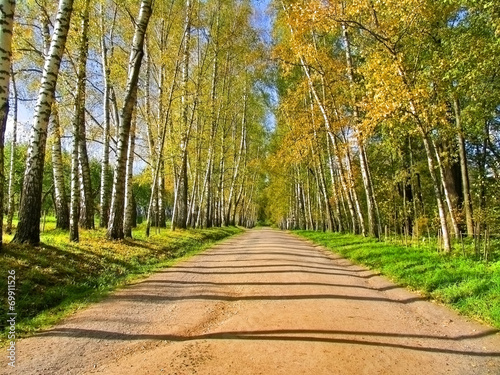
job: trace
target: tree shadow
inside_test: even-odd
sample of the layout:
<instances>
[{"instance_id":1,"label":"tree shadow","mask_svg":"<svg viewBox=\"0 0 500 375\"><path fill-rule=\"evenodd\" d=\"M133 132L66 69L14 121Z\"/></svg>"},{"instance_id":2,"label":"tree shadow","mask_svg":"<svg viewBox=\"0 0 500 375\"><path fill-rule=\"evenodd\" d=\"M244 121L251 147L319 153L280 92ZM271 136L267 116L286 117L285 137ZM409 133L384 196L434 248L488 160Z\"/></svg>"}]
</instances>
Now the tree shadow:
<instances>
[{"instance_id":1,"label":"tree shadow","mask_svg":"<svg viewBox=\"0 0 500 375\"><path fill-rule=\"evenodd\" d=\"M189 269L178 269L178 267L158 272L159 273L167 273L171 274L180 273L190 274L207 275L230 275L261 274L279 274L284 273L288 274L297 273L302 273L323 275L334 276L341 276L357 278L364 279L369 279L380 275L380 273L374 273L367 275L360 275L350 274L349 271L345 270L346 273L332 272L326 272L307 270L296 270L292 269L284 270L275 270L253 271L202 271L194 270L197 269L193 267L189 267ZM216 269L225 268L223 267L219 267Z\"/></svg>"},{"instance_id":2,"label":"tree shadow","mask_svg":"<svg viewBox=\"0 0 500 375\"><path fill-rule=\"evenodd\" d=\"M402 304L408 304L419 301L426 301L421 297L414 297L398 300L380 297L372 297L345 295L327 294L306 294L302 295L298 294L290 295L244 295L236 296L216 294L195 294L175 296L167 295L158 295L155 289L151 289L151 294L146 290L139 294L128 293L125 295L113 295L109 297L110 300L129 301L139 301L147 303L154 303L166 301L190 301L195 300L218 301L226 301L230 302L241 301L289 301L312 300L349 300L356 301L379 302Z\"/></svg>"},{"instance_id":3,"label":"tree shadow","mask_svg":"<svg viewBox=\"0 0 500 375\"><path fill-rule=\"evenodd\" d=\"M195 270L202 269L239 269L262 268L285 267L298 267L302 269L325 270L343 271L348 273L365 272L369 272L361 269L355 270L351 270L340 267L331 266L329 267L321 267L316 265L302 264L278 264L272 263L270 264L251 265L233 266L226 266L222 265L218 266L208 266L204 265L188 266L178 265L174 268L179 269L197 269Z\"/></svg>"},{"instance_id":4,"label":"tree shadow","mask_svg":"<svg viewBox=\"0 0 500 375\"><path fill-rule=\"evenodd\" d=\"M129 341L138 340L147 340L181 342L200 340L236 340L269 341L317 342L375 347L381 347L399 349L422 352L470 356L477 357L500 357L500 351L477 351L438 347L437 343L461 342L465 340L473 340L495 335L498 331L490 330L470 335L464 335L453 337L403 333L365 332L330 330L318 330L296 329L241 331L229 331L187 336L183 335L161 334L138 334L75 328L57 328L40 333L36 336L83 338L102 340ZM389 342L383 339L401 339L406 341L410 339L419 339L418 344L413 345L406 342L402 343ZM430 340L423 345L421 340ZM365 337L373 338L368 341Z\"/></svg>"},{"instance_id":5,"label":"tree shadow","mask_svg":"<svg viewBox=\"0 0 500 375\"><path fill-rule=\"evenodd\" d=\"M396 285L390 285L385 287L379 288L368 287L357 285L353 285L329 283L309 282L221 282L199 281L162 280L145 280L140 282L140 284L170 284L170 286L176 286L176 285L189 287L190 286L200 285L215 286L315 286L334 287L352 289L360 289L378 291L386 291L401 288Z\"/></svg>"}]
</instances>

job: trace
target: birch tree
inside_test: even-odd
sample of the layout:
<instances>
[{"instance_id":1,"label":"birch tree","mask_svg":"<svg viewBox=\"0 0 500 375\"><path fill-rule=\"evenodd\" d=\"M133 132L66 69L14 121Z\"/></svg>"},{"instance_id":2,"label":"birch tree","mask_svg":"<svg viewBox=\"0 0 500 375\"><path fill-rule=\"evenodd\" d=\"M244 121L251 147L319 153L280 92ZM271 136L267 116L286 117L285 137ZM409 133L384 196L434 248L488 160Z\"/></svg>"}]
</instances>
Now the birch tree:
<instances>
[{"instance_id":1,"label":"birch tree","mask_svg":"<svg viewBox=\"0 0 500 375\"><path fill-rule=\"evenodd\" d=\"M4 171L4 142L6 125L9 111L9 96L11 68L12 50L12 36L15 7L15 0L5 0L0 2L0 211L0 247L2 243L3 229L4 182L5 180Z\"/></svg>"},{"instance_id":2,"label":"birch tree","mask_svg":"<svg viewBox=\"0 0 500 375\"><path fill-rule=\"evenodd\" d=\"M144 54L144 40L148 24L152 11L152 0L141 0L139 15L135 24L135 30L130 54L125 99L120 114L120 121L117 150L117 161L114 170L114 174L110 215L107 232L108 239L121 239L124 237L123 228L125 187L127 158L132 117L133 111L136 104L139 74L142 61Z\"/></svg>"},{"instance_id":3,"label":"birch tree","mask_svg":"<svg viewBox=\"0 0 500 375\"><path fill-rule=\"evenodd\" d=\"M30 139L23 185L23 192L20 206L18 227L13 241L17 243L23 243L38 244L40 240L40 226L43 170L44 166L47 131L60 65L64 51L73 8L73 0L60 0L56 20L48 54L45 60L38 98L36 104L32 131Z\"/></svg>"}]
</instances>

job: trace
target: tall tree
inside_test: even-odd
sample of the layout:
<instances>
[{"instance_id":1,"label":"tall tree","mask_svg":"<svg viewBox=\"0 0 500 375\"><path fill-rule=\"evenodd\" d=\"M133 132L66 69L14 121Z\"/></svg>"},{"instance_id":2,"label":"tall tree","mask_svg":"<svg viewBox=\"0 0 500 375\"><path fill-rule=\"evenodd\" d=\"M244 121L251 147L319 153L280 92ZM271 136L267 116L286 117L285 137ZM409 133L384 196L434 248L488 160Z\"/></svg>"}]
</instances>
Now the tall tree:
<instances>
[{"instance_id":1,"label":"tall tree","mask_svg":"<svg viewBox=\"0 0 500 375\"><path fill-rule=\"evenodd\" d=\"M175 215L173 218L172 229L179 228L186 228L187 224L188 206L188 144L189 142L190 124L188 120L189 110L188 87L189 72L190 52L191 20L191 16L192 4L191 0L186 0L185 20L184 29L183 61L182 68L182 83L181 126L180 147L181 159L178 182L178 186L175 205Z\"/></svg>"},{"instance_id":2,"label":"tall tree","mask_svg":"<svg viewBox=\"0 0 500 375\"><path fill-rule=\"evenodd\" d=\"M61 133L58 110L57 109L57 103L54 101L50 122L50 126L52 149L52 162L54 182L54 192L56 215L56 227L65 230L69 229L70 225L69 218L69 208L66 194L66 190L64 176L61 140Z\"/></svg>"},{"instance_id":3,"label":"tall tree","mask_svg":"<svg viewBox=\"0 0 500 375\"><path fill-rule=\"evenodd\" d=\"M100 41L103 84L104 88L103 103L104 125L103 144L103 155L101 167L100 204L100 221L99 226L103 228L107 227L109 216L109 212L111 188L110 177L112 171L109 164L110 142L111 114L111 95L112 89L110 79L111 70L109 60L114 50L109 48L106 39L105 25L106 23L104 6L101 1L100 8ZM113 35L114 25L114 19L113 21L110 34ZM116 16L116 8L115 10L115 18Z\"/></svg>"},{"instance_id":4,"label":"tall tree","mask_svg":"<svg viewBox=\"0 0 500 375\"><path fill-rule=\"evenodd\" d=\"M83 228L90 229L94 229L94 207L88 153L87 149L85 113L86 115L86 103L87 61L89 45L89 38L88 34L89 24L89 12L90 0L85 0L84 7L81 16L81 22L79 52L77 67L77 75L74 122L78 122L78 125L74 124L79 132L79 140L78 144L79 150L78 156L79 160L80 190L81 195L80 206L80 224Z\"/></svg>"},{"instance_id":5,"label":"tall tree","mask_svg":"<svg viewBox=\"0 0 500 375\"><path fill-rule=\"evenodd\" d=\"M56 20L48 54L45 60L38 98L36 104L32 131L29 146L28 155L24 177L18 227L13 241L17 243L23 243L38 244L40 240L40 227L42 188L42 178L44 165L47 131L59 70L65 46L73 8L73 0L60 0Z\"/></svg>"},{"instance_id":6,"label":"tall tree","mask_svg":"<svg viewBox=\"0 0 500 375\"><path fill-rule=\"evenodd\" d=\"M123 228L125 187L127 159L131 122L133 111L136 104L139 74L142 61L144 54L144 41L148 24L152 11L152 6L153 0L142 0L140 7L139 16L136 21L135 29L129 61L128 74L125 99L120 114L120 121L117 150L117 161L114 170L111 207L107 233L108 239L121 239L124 237Z\"/></svg>"},{"instance_id":7,"label":"tall tree","mask_svg":"<svg viewBox=\"0 0 500 375\"><path fill-rule=\"evenodd\" d=\"M6 125L9 111L9 96L11 68L12 50L12 36L15 7L15 0L4 0L0 2L0 212L0 247L2 243L3 227L4 183L5 179L4 172L4 142Z\"/></svg>"},{"instance_id":8,"label":"tall tree","mask_svg":"<svg viewBox=\"0 0 500 375\"><path fill-rule=\"evenodd\" d=\"M9 174L8 195L7 221L5 229L6 233L10 234L12 230L12 225L15 207L14 171L15 165L15 157L17 146L17 139L18 117L18 96L17 87L14 72L11 65L12 95L13 93L12 120L12 137L11 141Z\"/></svg>"}]
</instances>

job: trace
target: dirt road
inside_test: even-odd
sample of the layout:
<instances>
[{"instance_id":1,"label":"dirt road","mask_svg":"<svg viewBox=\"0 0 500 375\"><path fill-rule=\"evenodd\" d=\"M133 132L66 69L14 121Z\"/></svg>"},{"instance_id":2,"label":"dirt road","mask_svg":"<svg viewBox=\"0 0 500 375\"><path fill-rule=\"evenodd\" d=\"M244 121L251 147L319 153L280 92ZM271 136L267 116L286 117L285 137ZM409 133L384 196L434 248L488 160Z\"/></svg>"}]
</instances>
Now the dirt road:
<instances>
[{"instance_id":1,"label":"dirt road","mask_svg":"<svg viewBox=\"0 0 500 375\"><path fill-rule=\"evenodd\" d=\"M500 374L500 335L490 328L469 322L443 307L421 300L419 296L396 287L387 280L285 233L266 229L257 229L237 236L192 259L115 293L108 299L72 316L63 323L35 337L18 341L18 374L225 374L273 375L278 374L384 374ZM8 371L5 365L0 371Z\"/></svg>"}]
</instances>

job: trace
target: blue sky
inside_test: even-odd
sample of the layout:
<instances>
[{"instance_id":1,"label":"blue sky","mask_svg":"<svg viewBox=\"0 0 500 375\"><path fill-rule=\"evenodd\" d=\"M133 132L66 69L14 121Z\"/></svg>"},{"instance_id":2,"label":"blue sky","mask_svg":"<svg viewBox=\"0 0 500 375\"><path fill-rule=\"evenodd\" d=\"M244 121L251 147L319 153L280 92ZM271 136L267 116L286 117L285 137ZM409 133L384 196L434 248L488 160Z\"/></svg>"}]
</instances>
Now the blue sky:
<instances>
[{"instance_id":1,"label":"blue sky","mask_svg":"<svg viewBox=\"0 0 500 375\"><path fill-rule=\"evenodd\" d=\"M270 0L252 0L252 5L255 9L254 20L254 26L261 31L261 36L268 44L271 40L272 22L271 14L269 8Z\"/></svg>"}]
</instances>

